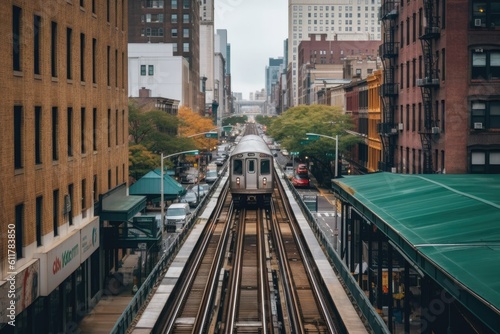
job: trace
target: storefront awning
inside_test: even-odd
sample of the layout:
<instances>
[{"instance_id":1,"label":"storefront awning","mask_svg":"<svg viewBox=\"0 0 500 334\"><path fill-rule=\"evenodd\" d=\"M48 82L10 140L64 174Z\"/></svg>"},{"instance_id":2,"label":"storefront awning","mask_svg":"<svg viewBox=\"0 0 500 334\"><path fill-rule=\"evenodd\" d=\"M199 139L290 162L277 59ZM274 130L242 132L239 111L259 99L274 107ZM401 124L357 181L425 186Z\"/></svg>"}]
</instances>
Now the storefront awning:
<instances>
[{"instance_id":1,"label":"storefront awning","mask_svg":"<svg viewBox=\"0 0 500 334\"><path fill-rule=\"evenodd\" d=\"M101 208L99 213L101 220L114 221L119 221L123 222L128 221L138 213L144 209L146 205L146 196L132 196L127 194L126 184L122 184L105 194L100 196Z\"/></svg>"}]
</instances>

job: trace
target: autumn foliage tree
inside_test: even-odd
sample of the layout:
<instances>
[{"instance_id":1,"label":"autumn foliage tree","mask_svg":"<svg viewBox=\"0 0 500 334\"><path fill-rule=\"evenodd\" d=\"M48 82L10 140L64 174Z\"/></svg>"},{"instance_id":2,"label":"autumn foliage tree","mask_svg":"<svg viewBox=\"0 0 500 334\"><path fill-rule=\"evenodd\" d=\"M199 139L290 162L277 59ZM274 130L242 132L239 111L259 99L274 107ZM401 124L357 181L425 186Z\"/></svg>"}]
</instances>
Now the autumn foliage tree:
<instances>
[{"instance_id":1,"label":"autumn foliage tree","mask_svg":"<svg viewBox=\"0 0 500 334\"><path fill-rule=\"evenodd\" d=\"M206 150L210 145L215 143L217 141L213 139L206 138L204 133L214 131L212 132L217 132L218 129L214 127L213 123L211 118L205 117L200 115L189 108L185 106L181 106L178 111L179 127L178 129L179 137L186 137L191 138L196 148L201 151Z\"/></svg>"}]
</instances>

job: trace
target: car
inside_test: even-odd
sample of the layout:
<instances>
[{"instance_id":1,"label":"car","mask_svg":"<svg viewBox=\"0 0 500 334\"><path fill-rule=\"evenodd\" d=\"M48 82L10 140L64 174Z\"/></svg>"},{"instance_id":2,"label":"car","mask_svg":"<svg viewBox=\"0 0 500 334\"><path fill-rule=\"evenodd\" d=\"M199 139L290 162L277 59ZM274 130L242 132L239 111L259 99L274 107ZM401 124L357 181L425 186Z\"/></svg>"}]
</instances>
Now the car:
<instances>
[{"instance_id":1,"label":"car","mask_svg":"<svg viewBox=\"0 0 500 334\"><path fill-rule=\"evenodd\" d=\"M212 170L207 170L205 178L205 182L209 183L213 183L216 182L219 176L218 172L219 171L215 170L210 169Z\"/></svg>"},{"instance_id":2,"label":"car","mask_svg":"<svg viewBox=\"0 0 500 334\"><path fill-rule=\"evenodd\" d=\"M201 198L202 198L208 194L208 191L209 189L207 184L195 184L189 189L197 194L199 193L200 197Z\"/></svg>"},{"instance_id":3,"label":"car","mask_svg":"<svg viewBox=\"0 0 500 334\"><path fill-rule=\"evenodd\" d=\"M224 165L224 164L226 160L226 159L222 157L217 157L219 158L216 158L214 162L217 166L221 166Z\"/></svg>"},{"instance_id":4,"label":"car","mask_svg":"<svg viewBox=\"0 0 500 334\"><path fill-rule=\"evenodd\" d=\"M173 232L187 224L189 220L191 215L189 207L189 204L185 203L172 203L167 209L165 218L166 222L166 228L167 232Z\"/></svg>"},{"instance_id":5,"label":"car","mask_svg":"<svg viewBox=\"0 0 500 334\"><path fill-rule=\"evenodd\" d=\"M308 172L306 164L300 164L297 166L296 173L299 174L308 174Z\"/></svg>"},{"instance_id":6,"label":"car","mask_svg":"<svg viewBox=\"0 0 500 334\"><path fill-rule=\"evenodd\" d=\"M287 178L290 179L293 177L294 173L294 171L293 166L286 166L284 172Z\"/></svg>"},{"instance_id":7,"label":"car","mask_svg":"<svg viewBox=\"0 0 500 334\"><path fill-rule=\"evenodd\" d=\"M300 174L296 173L292 178L292 183L294 186L295 187L302 187L307 188L310 186L310 182L309 178L307 174Z\"/></svg>"},{"instance_id":8,"label":"car","mask_svg":"<svg viewBox=\"0 0 500 334\"><path fill-rule=\"evenodd\" d=\"M185 195L180 198L180 203L186 203L190 206L188 207L194 208L198 206L200 198L196 192L192 190L188 190Z\"/></svg>"}]
</instances>

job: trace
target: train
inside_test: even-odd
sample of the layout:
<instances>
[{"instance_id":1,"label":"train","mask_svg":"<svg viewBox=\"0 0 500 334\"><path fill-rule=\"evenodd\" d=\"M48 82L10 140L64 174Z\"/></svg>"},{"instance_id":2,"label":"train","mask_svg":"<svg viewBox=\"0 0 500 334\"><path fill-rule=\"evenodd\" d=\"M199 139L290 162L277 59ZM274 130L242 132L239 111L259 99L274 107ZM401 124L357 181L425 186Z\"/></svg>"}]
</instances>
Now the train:
<instances>
[{"instance_id":1,"label":"train","mask_svg":"<svg viewBox=\"0 0 500 334\"><path fill-rule=\"evenodd\" d=\"M260 136L252 134L246 134L241 139L231 152L229 156L229 168L230 188L233 204L237 207L255 206L260 207L269 207L274 187L274 159L271 151L265 142Z\"/></svg>"}]
</instances>

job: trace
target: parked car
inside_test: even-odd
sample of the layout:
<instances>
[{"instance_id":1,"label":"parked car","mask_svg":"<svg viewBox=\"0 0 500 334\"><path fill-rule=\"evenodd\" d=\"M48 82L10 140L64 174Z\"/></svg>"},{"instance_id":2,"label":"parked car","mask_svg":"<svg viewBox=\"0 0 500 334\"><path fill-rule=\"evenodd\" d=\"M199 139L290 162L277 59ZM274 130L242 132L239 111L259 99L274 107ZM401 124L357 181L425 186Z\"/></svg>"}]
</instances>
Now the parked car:
<instances>
[{"instance_id":1,"label":"parked car","mask_svg":"<svg viewBox=\"0 0 500 334\"><path fill-rule=\"evenodd\" d=\"M218 166L220 166L224 165L224 164L226 160L224 157L219 157L214 160L216 161L212 161Z\"/></svg>"},{"instance_id":2,"label":"parked car","mask_svg":"<svg viewBox=\"0 0 500 334\"><path fill-rule=\"evenodd\" d=\"M180 198L180 203L186 203L190 206L188 207L195 208L199 203L199 197L197 193L192 190L188 190L185 195Z\"/></svg>"},{"instance_id":3,"label":"parked car","mask_svg":"<svg viewBox=\"0 0 500 334\"><path fill-rule=\"evenodd\" d=\"M200 198L202 198L208 194L208 191L209 189L207 184L194 184L189 190L194 192L197 194L199 193Z\"/></svg>"},{"instance_id":4,"label":"parked car","mask_svg":"<svg viewBox=\"0 0 500 334\"><path fill-rule=\"evenodd\" d=\"M189 204L185 203L172 203L168 208L166 214L166 228L167 232L173 232L180 228L184 227L184 226L189 220L191 214L190 213Z\"/></svg>"},{"instance_id":5,"label":"parked car","mask_svg":"<svg viewBox=\"0 0 500 334\"><path fill-rule=\"evenodd\" d=\"M296 170L297 174L308 174L308 172L306 164L300 164L298 165Z\"/></svg>"},{"instance_id":6,"label":"parked car","mask_svg":"<svg viewBox=\"0 0 500 334\"><path fill-rule=\"evenodd\" d=\"M310 182L309 178L307 174L300 174L296 173L292 178L292 184L296 187L302 187L307 188L310 186Z\"/></svg>"},{"instance_id":7,"label":"parked car","mask_svg":"<svg viewBox=\"0 0 500 334\"><path fill-rule=\"evenodd\" d=\"M293 166L286 166L284 171L287 178L290 179L292 178L294 174L294 170Z\"/></svg>"},{"instance_id":8,"label":"parked car","mask_svg":"<svg viewBox=\"0 0 500 334\"><path fill-rule=\"evenodd\" d=\"M219 177L218 172L217 170L209 169L211 170L207 170L205 178L205 182L209 183L213 183L217 181L218 177Z\"/></svg>"}]
</instances>

